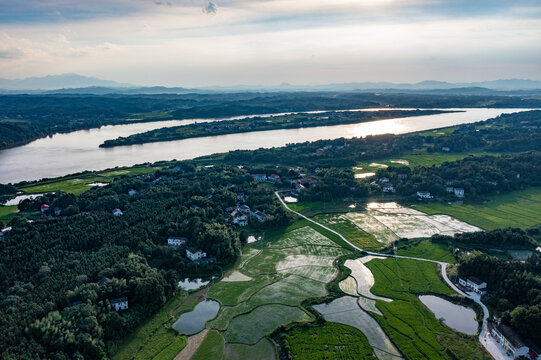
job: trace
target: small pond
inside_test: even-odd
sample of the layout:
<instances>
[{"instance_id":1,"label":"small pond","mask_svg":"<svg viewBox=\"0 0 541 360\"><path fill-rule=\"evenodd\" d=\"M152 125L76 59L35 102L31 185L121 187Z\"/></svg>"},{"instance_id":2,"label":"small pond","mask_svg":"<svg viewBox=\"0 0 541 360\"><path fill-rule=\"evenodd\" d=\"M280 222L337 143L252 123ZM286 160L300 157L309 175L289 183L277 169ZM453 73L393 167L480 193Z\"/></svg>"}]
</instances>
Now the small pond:
<instances>
[{"instance_id":1,"label":"small pond","mask_svg":"<svg viewBox=\"0 0 541 360\"><path fill-rule=\"evenodd\" d=\"M207 285L210 281L203 281L203 279L199 278L191 280L187 278L183 280L178 282L178 287L184 290L195 290Z\"/></svg>"},{"instance_id":2,"label":"small pond","mask_svg":"<svg viewBox=\"0 0 541 360\"><path fill-rule=\"evenodd\" d=\"M469 335L473 335L477 334L478 324L476 320L476 314L474 310L470 308L452 303L442 298L431 295L423 295L419 297L420 301L431 310L438 319L442 318L445 325L455 330Z\"/></svg>"},{"instance_id":3,"label":"small pond","mask_svg":"<svg viewBox=\"0 0 541 360\"><path fill-rule=\"evenodd\" d=\"M173 327L183 334L190 335L197 333L203 329L207 321L213 319L217 314L220 307L219 303L213 300L206 300L194 306L196 307L192 311L182 314L179 318L173 325Z\"/></svg>"},{"instance_id":4,"label":"small pond","mask_svg":"<svg viewBox=\"0 0 541 360\"><path fill-rule=\"evenodd\" d=\"M38 197L44 195L42 194L31 194L27 195L19 195L9 200L2 205L9 206L18 205L20 202L26 199L34 199Z\"/></svg>"}]
</instances>

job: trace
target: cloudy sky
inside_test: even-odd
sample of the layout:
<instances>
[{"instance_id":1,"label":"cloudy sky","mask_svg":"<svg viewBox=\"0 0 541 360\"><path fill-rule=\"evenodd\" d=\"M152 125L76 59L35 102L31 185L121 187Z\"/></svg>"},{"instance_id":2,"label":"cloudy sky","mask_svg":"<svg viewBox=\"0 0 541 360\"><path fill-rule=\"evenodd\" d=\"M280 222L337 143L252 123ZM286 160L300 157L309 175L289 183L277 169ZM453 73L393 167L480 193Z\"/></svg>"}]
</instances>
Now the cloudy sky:
<instances>
[{"instance_id":1,"label":"cloudy sky","mask_svg":"<svg viewBox=\"0 0 541 360\"><path fill-rule=\"evenodd\" d=\"M211 0L10 0L0 0L0 77L15 78L65 73L75 73L142 85L192 86L248 84L313 84L370 81L414 82L430 79L449 81L476 81L506 78L525 78L541 80L541 0Z\"/></svg>"}]
</instances>

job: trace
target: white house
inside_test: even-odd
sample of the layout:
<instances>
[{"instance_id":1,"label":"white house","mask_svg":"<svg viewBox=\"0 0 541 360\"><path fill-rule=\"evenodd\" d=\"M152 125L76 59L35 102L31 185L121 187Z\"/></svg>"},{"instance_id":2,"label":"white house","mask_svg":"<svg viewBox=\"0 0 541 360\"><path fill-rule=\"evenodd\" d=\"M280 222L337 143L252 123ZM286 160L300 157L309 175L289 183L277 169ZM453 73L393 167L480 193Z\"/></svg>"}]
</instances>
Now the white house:
<instances>
[{"instance_id":1,"label":"white house","mask_svg":"<svg viewBox=\"0 0 541 360\"><path fill-rule=\"evenodd\" d=\"M423 199L431 199L433 198L430 193L431 192L425 191L417 191L416 195L417 195L418 198Z\"/></svg>"},{"instance_id":2,"label":"white house","mask_svg":"<svg viewBox=\"0 0 541 360\"><path fill-rule=\"evenodd\" d=\"M128 298L126 297L121 298L111 299L111 304L115 309L115 311L123 310L127 310L128 308Z\"/></svg>"},{"instance_id":3,"label":"white house","mask_svg":"<svg viewBox=\"0 0 541 360\"><path fill-rule=\"evenodd\" d=\"M459 278L459 283L460 285L470 289L478 293L484 292L487 286L486 282L484 282L476 277L470 277L466 279Z\"/></svg>"},{"instance_id":4,"label":"white house","mask_svg":"<svg viewBox=\"0 0 541 360\"><path fill-rule=\"evenodd\" d=\"M459 198L463 198L464 196L464 188L454 188L453 191L454 191L454 195Z\"/></svg>"},{"instance_id":5,"label":"white house","mask_svg":"<svg viewBox=\"0 0 541 360\"><path fill-rule=\"evenodd\" d=\"M241 216L237 216L233 219L233 223L243 227L248 225L248 216L246 215L239 215Z\"/></svg>"},{"instance_id":6,"label":"white house","mask_svg":"<svg viewBox=\"0 0 541 360\"><path fill-rule=\"evenodd\" d=\"M444 152L450 152L450 148L448 147L443 147L440 149Z\"/></svg>"},{"instance_id":7,"label":"white house","mask_svg":"<svg viewBox=\"0 0 541 360\"><path fill-rule=\"evenodd\" d=\"M117 208L112 211L112 212L114 216L119 216L123 215L123 212L119 209Z\"/></svg>"},{"instance_id":8,"label":"white house","mask_svg":"<svg viewBox=\"0 0 541 360\"><path fill-rule=\"evenodd\" d=\"M252 176L256 182L264 182L268 179L267 178L266 174L253 174Z\"/></svg>"},{"instance_id":9,"label":"white house","mask_svg":"<svg viewBox=\"0 0 541 360\"><path fill-rule=\"evenodd\" d=\"M186 250L186 254L189 259L193 261L196 261L206 257L207 255L206 253L201 250L192 247L188 247Z\"/></svg>"},{"instance_id":10,"label":"white house","mask_svg":"<svg viewBox=\"0 0 541 360\"><path fill-rule=\"evenodd\" d=\"M168 245L178 247L180 247L186 244L187 240L186 238L181 238L171 237L173 238L168 238Z\"/></svg>"},{"instance_id":11,"label":"white house","mask_svg":"<svg viewBox=\"0 0 541 360\"><path fill-rule=\"evenodd\" d=\"M131 189L128 191L128 195L130 196L134 196L133 195L137 194L137 191L133 189Z\"/></svg>"},{"instance_id":12,"label":"white house","mask_svg":"<svg viewBox=\"0 0 541 360\"><path fill-rule=\"evenodd\" d=\"M490 334L504 347L508 354L510 354L515 358L531 358L529 355L530 349L514 331L511 327L503 324L497 324L489 323Z\"/></svg>"},{"instance_id":13,"label":"white house","mask_svg":"<svg viewBox=\"0 0 541 360\"><path fill-rule=\"evenodd\" d=\"M280 181L280 176L276 174L273 174L269 175L267 179L272 182L275 182Z\"/></svg>"}]
</instances>

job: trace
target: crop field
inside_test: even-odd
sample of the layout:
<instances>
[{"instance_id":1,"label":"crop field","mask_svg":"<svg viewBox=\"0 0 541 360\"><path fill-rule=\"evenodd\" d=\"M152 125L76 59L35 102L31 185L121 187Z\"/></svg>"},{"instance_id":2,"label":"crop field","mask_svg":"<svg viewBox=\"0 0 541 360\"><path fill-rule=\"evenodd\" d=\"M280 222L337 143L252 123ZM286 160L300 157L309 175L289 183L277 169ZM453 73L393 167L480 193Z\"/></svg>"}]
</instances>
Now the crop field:
<instances>
[{"instance_id":1,"label":"crop field","mask_svg":"<svg viewBox=\"0 0 541 360\"><path fill-rule=\"evenodd\" d=\"M208 333L200 347L197 350L191 360L197 360L220 359L223 357L225 350L225 343L224 339L220 333L214 330L208 331Z\"/></svg>"},{"instance_id":2,"label":"crop field","mask_svg":"<svg viewBox=\"0 0 541 360\"><path fill-rule=\"evenodd\" d=\"M398 248L398 255L408 256L413 257L417 257L429 259L451 263L456 263L456 259L452 254L447 245L436 243L434 243L429 240L424 240L414 244L406 247L402 247Z\"/></svg>"},{"instance_id":3,"label":"crop field","mask_svg":"<svg viewBox=\"0 0 541 360\"><path fill-rule=\"evenodd\" d=\"M364 334L357 329L346 325L331 322L327 322L320 325L310 326L302 326L296 327L287 332L284 337L284 341L287 345L291 358L297 360L338 359L376 359L373 353L373 351Z\"/></svg>"},{"instance_id":4,"label":"crop field","mask_svg":"<svg viewBox=\"0 0 541 360\"><path fill-rule=\"evenodd\" d=\"M38 183L38 184L20 188L24 192L29 194L36 193L43 193L61 191L68 193L72 193L78 195L92 188L87 184L98 183L108 183L113 181L113 179L99 176L83 176L81 177L73 178L50 182Z\"/></svg>"},{"instance_id":5,"label":"crop field","mask_svg":"<svg viewBox=\"0 0 541 360\"><path fill-rule=\"evenodd\" d=\"M401 358L400 353L393 344L376 320L367 313L361 309L357 303L357 297L345 296L334 300L327 304L314 305L313 307L324 316L325 320L330 322L334 322L354 327L360 330L366 337L369 343L375 350L379 350L383 353L389 354L383 359L397 359ZM379 360L383 358L378 356Z\"/></svg>"},{"instance_id":6,"label":"crop field","mask_svg":"<svg viewBox=\"0 0 541 360\"><path fill-rule=\"evenodd\" d=\"M265 235L265 241L247 245L243 250L243 254L232 271L238 281L221 281L213 285L208 291L208 298L218 300L222 305L217 317L207 323L207 328L217 330L225 340L225 348L224 359L273 358L275 350L265 337L280 326L293 322L303 322L312 321L313 317L304 311L300 305L305 299L327 295L326 284L338 275L338 270L334 264L336 258L350 252L301 221L284 231ZM258 354L253 356L246 354Z\"/></svg>"},{"instance_id":7,"label":"crop field","mask_svg":"<svg viewBox=\"0 0 541 360\"><path fill-rule=\"evenodd\" d=\"M13 205L14 206L0 206L0 221L2 221L6 223L18 212L18 210L17 206Z\"/></svg>"},{"instance_id":8,"label":"crop field","mask_svg":"<svg viewBox=\"0 0 541 360\"><path fill-rule=\"evenodd\" d=\"M417 205L416 209L430 215L435 214L446 214L479 227L486 230L491 230L506 227L518 227L524 229L528 228L541 222L541 187L526 189L505 194L490 196L487 203L475 205L467 205L434 203Z\"/></svg>"},{"instance_id":9,"label":"crop field","mask_svg":"<svg viewBox=\"0 0 541 360\"><path fill-rule=\"evenodd\" d=\"M154 172L160 168L156 167L143 167L139 166L137 167L123 168L119 169L115 169L99 173L99 175L109 177L116 177L128 175L139 175L146 174Z\"/></svg>"},{"instance_id":10,"label":"crop field","mask_svg":"<svg viewBox=\"0 0 541 360\"><path fill-rule=\"evenodd\" d=\"M356 245L364 249L375 250L381 248L381 244L377 241L373 235L363 230L344 215L336 214L322 214L315 217L314 220L340 233L350 241Z\"/></svg>"},{"instance_id":11,"label":"crop field","mask_svg":"<svg viewBox=\"0 0 541 360\"><path fill-rule=\"evenodd\" d=\"M276 356L275 353L275 349L273 345L270 341L264 338L254 345L234 344L227 344L225 352L224 360L243 360L247 359L270 360L275 360Z\"/></svg>"},{"instance_id":12,"label":"crop field","mask_svg":"<svg viewBox=\"0 0 541 360\"><path fill-rule=\"evenodd\" d=\"M367 263L375 278L375 283L371 290L376 295L392 298L392 302L377 301L377 306L381 311L383 316L374 315L378 322L400 350L407 358L418 359L451 359L455 358L464 359L490 359L483 352L481 346L477 341L476 337L460 335L442 325L434 316L418 299L415 294L430 293L448 295L454 295L453 291L438 278L436 264L405 259L390 259L375 259ZM439 340L445 338L445 342Z\"/></svg>"}]
</instances>

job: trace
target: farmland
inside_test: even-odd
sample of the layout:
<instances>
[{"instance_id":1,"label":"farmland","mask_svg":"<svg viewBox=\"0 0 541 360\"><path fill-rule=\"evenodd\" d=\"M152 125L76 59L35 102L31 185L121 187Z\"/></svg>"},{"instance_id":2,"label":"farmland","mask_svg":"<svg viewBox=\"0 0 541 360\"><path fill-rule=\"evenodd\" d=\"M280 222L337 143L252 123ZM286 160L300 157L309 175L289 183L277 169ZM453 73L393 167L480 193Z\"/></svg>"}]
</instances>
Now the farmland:
<instances>
[{"instance_id":1,"label":"farmland","mask_svg":"<svg viewBox=\"0 0 541 360\"><path fill-rule=\"evenodd\" d=\"M312 326L301 326L293 328L284 335L284 341L292 358L298 360L341 358L370 359L375 359L372 349L365 336L361 331L350 326L329 322L323 324Z\"/></svg>"},{"instance_id":2,"label":"farmland","mask_svg":"<svg viewBox=\"0 0 541 360\"><path fill-rule=\"evenodd\" d=\"M7 223L17 212L18 211L17 206L0 206L0 221L3 221Z\"/></svg>"},{"instance_id":3,"label":"farmland","mask_svg":"<svg viewBox=\"0 0 541 360\"><path fill-rule=\"evenodd\" d=\"M416 294L430 293L448 296L454 296L454 292L440 280L437 273L436 264L405 259L375 259L367 263L375 278L375 284L370 291L377 295L392 298L392 302L377 301L377 306L381 311L383 315L373 315L400 350L407 358L418 359L451 359L455 358L482 359L489 359L474 336L459 335L441 324L434 316L417 298Z\"/></svg>"},{"instance_id":4,"label":"farmland","mask_svg":"<svg viewBox=\"0 0 541 360\"><path fill-rule=\"evenodd\" d=\"M83 176L49 182L37 183L39 184L23 187L19 189L29 194L36 193L43 193L61 191L78 195L90 189L92 187L88 184L99 183L107 183L112 182L111 178L99 176Z\"/></svg>"},{"instance_id":5,"label":"farmland","mask_svg":"<svg viewBox=\"0 0 541 360\"><path fill-rule=\"evenodd\" d=\"M465 205L434 203L417 205L416 209L430 215L435 214L446 214L479 227L485 230L492 230L505 227L518 227L524 229L540 223L541 215L541 188L537 187L525 190L517 191L511 193L501 194L489 197L489 201L482 204L463 204Z\"/></svg>"},{"instance_id":6,"label":"farmland","mask_svg":"<svg viewBox=\"0 0 541 360\"><path fill-rule=\"evenodd\" d=\"M428 240L424 240L413 244L402 247L399 244L398 249L398 255L416 257L435 260L450 263L455 263L456 259L449 250L448 246L443 244L435 243Z\"/></svg>"}]
</instances>

